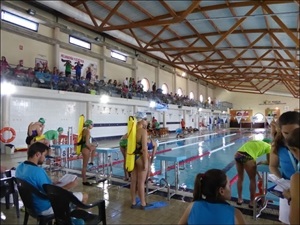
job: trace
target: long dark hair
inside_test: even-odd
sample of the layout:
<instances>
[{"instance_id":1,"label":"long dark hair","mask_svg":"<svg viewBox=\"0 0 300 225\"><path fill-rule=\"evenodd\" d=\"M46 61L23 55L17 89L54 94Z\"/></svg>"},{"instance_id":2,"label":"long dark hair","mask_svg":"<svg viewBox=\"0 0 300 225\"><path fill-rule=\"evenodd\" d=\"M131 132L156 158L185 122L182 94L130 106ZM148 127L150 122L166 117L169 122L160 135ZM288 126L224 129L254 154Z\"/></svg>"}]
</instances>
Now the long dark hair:
<instances>
[{"instance_id":1,"label":"long dark hair","mask_svg":"<svg viewBox=\"0 0 300 225\"><path fill-rule=\"evenodd\" d=\"M287 125L296 124L300 125L300 113L296 111L289 111L280 115L279 119L278 120L278 124L281 131L282 126ZM281 132L276 132L273 143L272 149L275 154L277 154L280 146L285 146L285 143L284 138Z\"/></svg>"},{"instance_id":2,"label":"long dark hair","mask_svg":"<svg viewBox=\"0 0 300 225\"><path fill-rule=\"evenodd\" d=\"M227 183L227 178L226 173L219 169L211 169L207 171L204 174L202 173L197 174L196 179L195 177L193 196L193 201L201 200L204 199L215 202L218 201L224 201L224 200L219 194L219 188L221 187L225 188L225 187Z\"/></svg>"}]
</instances>

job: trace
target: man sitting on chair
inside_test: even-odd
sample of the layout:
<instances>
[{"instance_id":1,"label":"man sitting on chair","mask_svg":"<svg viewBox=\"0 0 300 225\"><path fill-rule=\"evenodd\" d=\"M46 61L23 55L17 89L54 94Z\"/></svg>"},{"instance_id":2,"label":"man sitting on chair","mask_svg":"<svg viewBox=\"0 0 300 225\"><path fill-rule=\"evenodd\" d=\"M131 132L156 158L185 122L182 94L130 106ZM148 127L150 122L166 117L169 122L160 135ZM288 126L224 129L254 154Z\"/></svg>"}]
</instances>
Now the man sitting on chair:
<instances>
[{"instance_id":1,"label":"man sitting on chair","mask_svg":"<svg viewBox=\"0 0 300 225\"><path fill-rule=\"evenodd\" d=\"M34 142L29 148L27 152L28 160L27 160L19 165L16 170L16 177L26 181L32 185L36 188L41 192L45 194L45 192L43 188L43 184L53 184L53 183L43 168L39 167L44 162L47 151L49 148L48 146L40 142ZM53 214L53 210L51 206L50 201L46 199L42 199L38 197L34 197L33 201L37 215L49 215ZM88 198L88 194L80 192L76 192L72 193L81 201L86 204ZM61 187L67 190L69 190L77 185L77 178L75 180Z\"/></svg>"}]
</instances>

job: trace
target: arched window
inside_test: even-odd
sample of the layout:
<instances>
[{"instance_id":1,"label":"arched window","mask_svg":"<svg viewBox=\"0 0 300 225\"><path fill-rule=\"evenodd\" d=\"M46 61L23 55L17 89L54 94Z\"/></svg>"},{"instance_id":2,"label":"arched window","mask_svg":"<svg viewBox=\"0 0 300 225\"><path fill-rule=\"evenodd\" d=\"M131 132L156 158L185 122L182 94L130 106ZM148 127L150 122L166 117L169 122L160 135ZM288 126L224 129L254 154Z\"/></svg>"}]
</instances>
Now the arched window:
<instances>
[{"instance_id":1,"label":"arched window","mask_svg":"<svg viewBox=\"0 0 300 225\"><path fill-rule=\"evenodd\" d=\"M178 96L182 96L183 94L182 89L180 88L178 88L177 91Z\"/></svg>"},{"instance_id":2,"label":"arched window","mask_svg":"<svg viewBox=\"0 0 300 225\"><path fill-rule=\"evenodd\" d=\"M202 103L203 101L203 97L202 93L199 97L200 102Z\"/></svg>"},{"instance_id":3,"label":"arched window","mask_svg":"<svg viewBox=\"0 0 300 225\"><path fill-rule=\"evenodd\" d=\"M194 99L194 93L192 92L189 93L189 98L192 99Z\"/></svg>"},{"instance_id":4,"label":"arched window","mask_svg":"<svg viewBox=\"0 0 300 225\"><path fill-rule=\"evenodd\" d=\"M168 92L168 88L167 84L164 83L164 85L163 83L161 89L162 87L162 92L163 94L167 94L169 91Z\"/></svg>"},{"instance_id":5,"label":"arched window","mask_svg":"<svg viewBox=\"0 0 300 225\"><path fill-rule=\"evenodd\" d=\"M143 91L147 92L149 90L150 86L149 80L146 78L145 78L141 80L141 84L143 85Z\"/></svg>"}]
</instances>

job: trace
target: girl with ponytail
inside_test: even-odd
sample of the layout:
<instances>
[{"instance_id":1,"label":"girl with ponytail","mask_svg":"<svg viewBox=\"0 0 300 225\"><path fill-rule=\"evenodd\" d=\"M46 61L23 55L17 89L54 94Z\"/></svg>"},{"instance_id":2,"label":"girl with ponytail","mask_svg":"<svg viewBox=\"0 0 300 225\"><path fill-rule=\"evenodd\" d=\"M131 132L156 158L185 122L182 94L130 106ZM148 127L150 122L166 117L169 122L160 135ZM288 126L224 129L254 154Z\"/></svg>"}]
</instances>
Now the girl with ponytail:
<instances>
[{"instance_id":1,"label":"girl with ponytail","mask_svg":"<svg viewBox=\"0 0 300 225\"><path fill-rule=\"evenodd\" d=\"M227 200L230 200L231 196L231 190L230 183L229 179L223 171L218 169L211 169L204 173L205 174L200 173L196 176L194 184L193 201L188 207L181 218L178 224L246 224L242 214L240 210L236 209L232 206L227 203Z\"/></svg>"}]
</instances>

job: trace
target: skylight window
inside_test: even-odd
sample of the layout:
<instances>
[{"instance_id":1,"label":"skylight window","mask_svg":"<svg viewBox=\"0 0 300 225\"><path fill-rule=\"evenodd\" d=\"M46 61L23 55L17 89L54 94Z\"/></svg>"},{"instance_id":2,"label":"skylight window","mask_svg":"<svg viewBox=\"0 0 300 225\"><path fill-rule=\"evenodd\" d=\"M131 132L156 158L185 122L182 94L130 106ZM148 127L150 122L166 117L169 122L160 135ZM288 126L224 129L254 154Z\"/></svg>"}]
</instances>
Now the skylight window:
<instances>
[{"instance_id":1,"label":"skylight window","mask_svg":"<svg viewBox=\"0 0 300 225\"><path fill-rule=\"evenodd\" d=\"M91 43L86 41L84 41L80 39L74 37L70 35L69 38L69 42L74 45L87 49L91 50Z\"/></svg>"},{"instance_id":2,"label":"skylight window","mask_svg":"<svg viewBox=\"0 0 300 225\"><path fill-rule=\"evenodd\" d=\"M112 51L111 52L111 57L122 61L126 62L127 58L127 57L119 53Z\"/></svg>"},{"instance_id":3,"label":"skylight window","mask_svg":"<svg viewBox=\"0 0 300 225\"><path fill-rule=\"evenodd\" d=\"M18 26L34 31L38 31L38 28L39 24L30 20L24 18L6 11L1 10L1 18L2 20Z\"/></svg>"}]
</instances>

